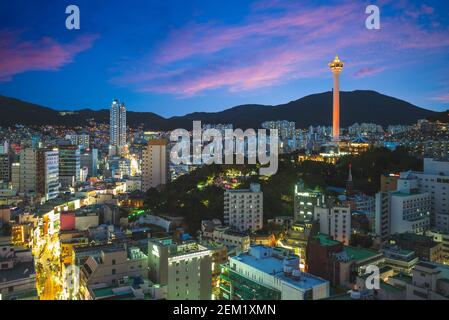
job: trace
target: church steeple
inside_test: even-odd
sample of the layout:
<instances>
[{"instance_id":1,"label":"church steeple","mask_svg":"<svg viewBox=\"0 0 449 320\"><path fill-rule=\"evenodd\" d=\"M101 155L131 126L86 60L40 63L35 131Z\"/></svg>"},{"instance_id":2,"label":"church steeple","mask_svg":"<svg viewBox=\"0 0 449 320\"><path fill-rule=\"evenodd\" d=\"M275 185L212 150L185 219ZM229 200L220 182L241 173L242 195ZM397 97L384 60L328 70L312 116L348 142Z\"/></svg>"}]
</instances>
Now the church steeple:
<instances>
[{"instance_id":1,"label":"church steeple","mask_svg":"<svg viewBox=\"0 0 449 320\"><path fill-rule=\"evenodd\" d=\"M349 167L348 180L346 182L346 195L349 196L353 195L353 186L352 169L352 164L350 163L348 167Z\"/></svg>"}]
</instances>

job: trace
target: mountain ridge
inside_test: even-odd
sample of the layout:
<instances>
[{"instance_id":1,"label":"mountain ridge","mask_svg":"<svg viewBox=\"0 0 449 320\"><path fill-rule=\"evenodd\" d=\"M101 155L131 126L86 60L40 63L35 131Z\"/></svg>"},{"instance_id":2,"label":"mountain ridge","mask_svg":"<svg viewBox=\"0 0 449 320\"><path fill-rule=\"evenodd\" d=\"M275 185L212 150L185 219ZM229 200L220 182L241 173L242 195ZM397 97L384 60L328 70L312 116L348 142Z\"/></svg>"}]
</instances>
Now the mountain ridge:
<instances>
[{"instance_id":1,"label":"mountain ridge","mask_svg":"<svg viewBox=\"0 0 449 320\"><path fill-rule=\"evenodd\" d=\"M258 128L263 121L272 120L282 120L295 121L298 128L303 128L313 125L332 125L332 91L317 93L277 105L249 104L239 105L217 112L194 112L183 115L166 118L151 112L145 112L127 111L127 124L134 127L142 124L146 129L157 130L171 130L177 128L192 129L192 120L198 120L204 123L231 123L237 128ZM370 90L347 91L340 92L341 118L341 126L345 127L354 123L369 122L385 126L392 124L408 124L415 123L418 119L433 118L440 113L416 106L408 102ZM0 126L12 126L16 124L31 125L43 125L47 124L73 126L85 124L87 119L92 119L100 123L109 123L109 109L94 110L87 108L67 111L57 110L9 97L0 96Z\"/></svg>"}]
</instances>

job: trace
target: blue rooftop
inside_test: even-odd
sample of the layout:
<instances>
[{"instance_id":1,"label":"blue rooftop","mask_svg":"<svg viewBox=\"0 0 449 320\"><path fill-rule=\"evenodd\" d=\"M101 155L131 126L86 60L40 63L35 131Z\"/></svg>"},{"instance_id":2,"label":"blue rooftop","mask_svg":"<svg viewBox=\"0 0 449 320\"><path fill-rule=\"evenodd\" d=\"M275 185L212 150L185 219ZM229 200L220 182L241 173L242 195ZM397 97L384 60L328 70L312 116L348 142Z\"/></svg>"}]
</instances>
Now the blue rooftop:
<instances>
[{"instance_id":1,"label":"blue rooftop","mask_svg":"<svg viewBox=\"0 0 449 320\"><path fill-rule=\"evenodd\" d=\"M300 279L291 277L284 273L284 258L272 254L274 249L260 245L256 246L251 246L250 253L242 253L235 257L230 258L231 260L236 260L258 270L276 277L293 286L300 289L310 289L317 285L323 284L327 281L309 274L302 272ZM288 256L287 259L298 259L298 256Z\"/></svg>"}]
</instances>

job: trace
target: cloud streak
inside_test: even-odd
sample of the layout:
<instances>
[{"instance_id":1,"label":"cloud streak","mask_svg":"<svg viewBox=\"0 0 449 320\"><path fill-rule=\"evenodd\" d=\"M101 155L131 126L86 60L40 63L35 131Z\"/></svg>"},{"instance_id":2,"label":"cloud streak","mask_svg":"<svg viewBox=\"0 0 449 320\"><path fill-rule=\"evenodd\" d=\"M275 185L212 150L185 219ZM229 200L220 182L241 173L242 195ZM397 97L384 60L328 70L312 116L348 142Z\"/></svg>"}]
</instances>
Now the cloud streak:
<instances>
[{"instance_id":1,"label":"cloud streak","mask_svg":"<svg viewBox=\"0 0 449 320\"><path fill-rule=\"evenodd\" d=\"M430 16L435 11L432 7L423 5L416 8L418 17L400 11L394 16L382 17L382 30L369 31L364 27L365 15L363 5L350 1L338 5L338 10L333 6L301 6L280 0L272 0L264 3L260 2L252 5L252 10L241 23L226 24L215 22L198 23L192 22L172 31L156 50L141 60L137 65L133 65L133 72L124 72L111 81L116 84L133 88L137 91L172 94L184 97L189 97L216 89L225 89L230 92L253 90L282 84L295 79L321 75L328 71L325 63L336 54L352 57L358 62L347 61L347 69L356 78L365 78L395 68L397 64L392 59L395 55L413 50L420 50L419 55L449 47L449 29L433 30L417 22L419 16ZM379 60L379 52L382 52L381 67L373 66L371 62Z\"/></svg>"},{"instance_id":2,"label":"cloud streak","mask_svg":"<svg viewBox=\"0 0 449 320\"><path fill-rule=\"evenodd\" d=\"M64 66L73 62L76 55L91 48L98 37L97 35L84 35L77 37L72 43L60 43L56 40L50 37L43 37L37 40L23 40L21 32L6 30L0 30L0 60L3 62L0 66L0 82L10 81L15 75L30 71L54 71L58 70Z\"/></svg>"}]
</instances>

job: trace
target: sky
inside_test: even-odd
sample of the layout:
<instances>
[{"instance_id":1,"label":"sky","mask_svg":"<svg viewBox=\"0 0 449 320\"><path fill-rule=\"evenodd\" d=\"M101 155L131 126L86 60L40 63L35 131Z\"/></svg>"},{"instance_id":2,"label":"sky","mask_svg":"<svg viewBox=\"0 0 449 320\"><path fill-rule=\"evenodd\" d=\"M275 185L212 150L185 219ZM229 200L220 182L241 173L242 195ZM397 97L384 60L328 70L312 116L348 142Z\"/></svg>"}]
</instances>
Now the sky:
<instances>
[{"instance_id":1,"label":"sky","mask_svg":"<svg viewBox=\"0 0 449 320\"><path fill-rule=\"evenodd\" d=\"M332 77L328 64L337 53L345 63L340 86L345 91L361 89L372 90L402 99L421 107L439 111L449 109L449 1L382 0L374 1L346 0L324 1L314 0L129 0L1 0L0 5L0 94L62 110L86 108L99 109L108 108L114 97L124 102L128 110L153 112L166 117L201 111L214 112L245 103L281 104L307 95L332 90ZM380 30L368 30L364 23L369 15L364 11L370 3L380 7ZM80 30L66 29L66 6L76 4L80 10Z\"/></svg>"}]
</instances>

